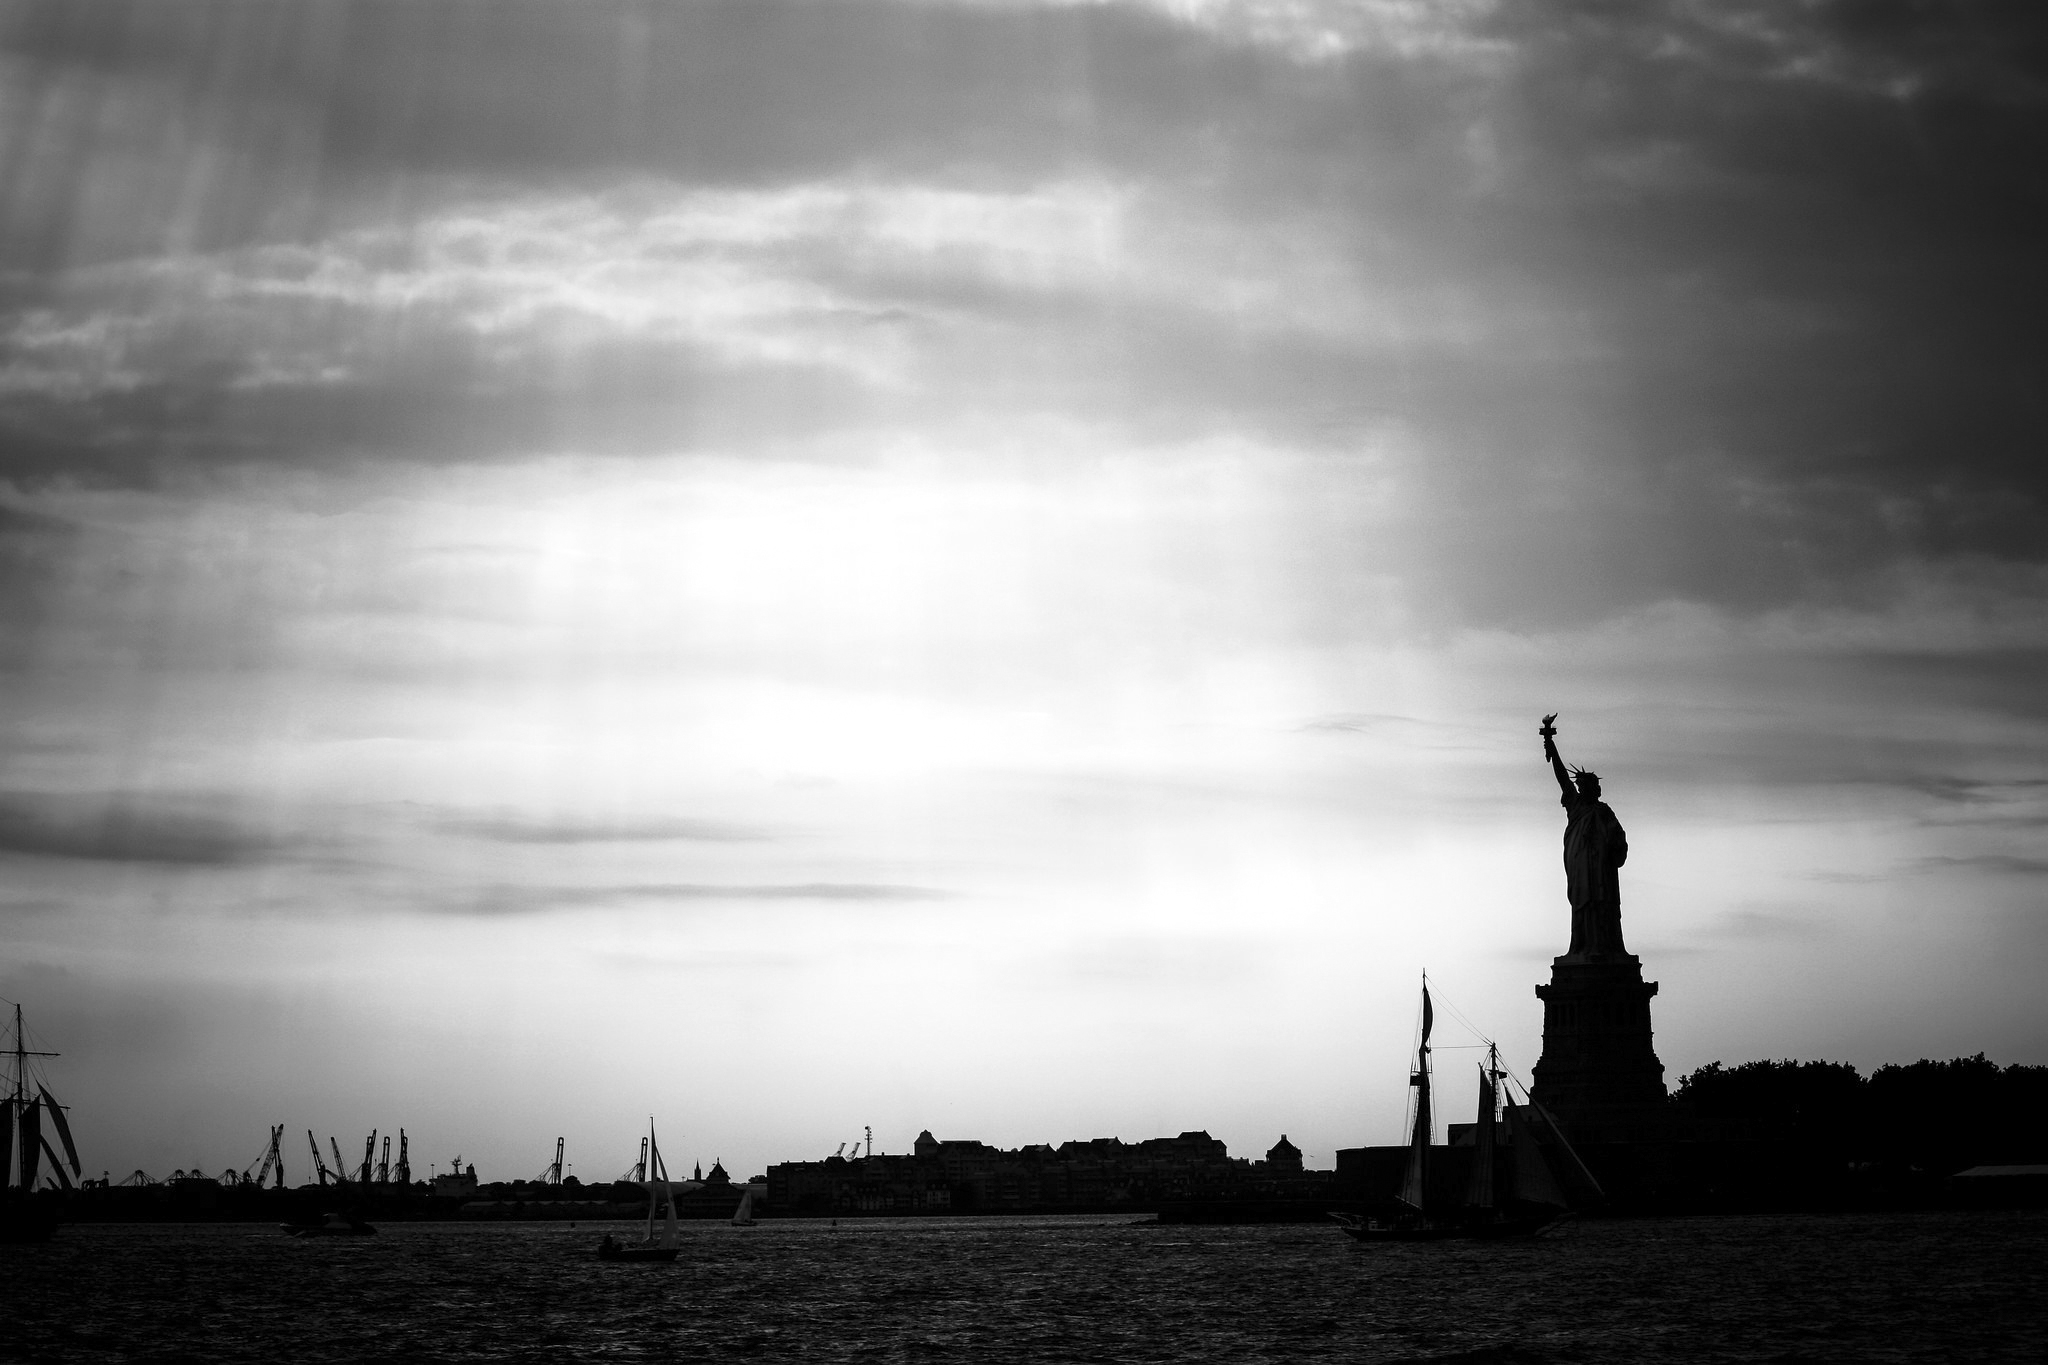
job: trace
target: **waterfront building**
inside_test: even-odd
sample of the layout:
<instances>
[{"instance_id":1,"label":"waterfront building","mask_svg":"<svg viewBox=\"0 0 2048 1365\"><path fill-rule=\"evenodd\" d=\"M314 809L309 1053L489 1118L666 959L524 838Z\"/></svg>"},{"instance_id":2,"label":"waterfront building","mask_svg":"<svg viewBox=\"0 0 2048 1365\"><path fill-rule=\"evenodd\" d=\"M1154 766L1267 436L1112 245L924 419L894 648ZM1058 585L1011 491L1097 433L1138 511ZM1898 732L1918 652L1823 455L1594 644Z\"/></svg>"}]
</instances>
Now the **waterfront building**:
<instances>
[{"instance_id":1,"label":"waterfront building","mask_svg":"<svg viewBox=\"0 0 2048 1365\"><path fill-rule=\"evenodd\" d=\"M1298 1174L1303 1171L1303 1154L1283 1133L1278 1143L1268 1150L1264 1164L1265 1169L1275 1174L1287 1173Z\"/></svg>"},{"instance_id":2,"label":"waterfront building","mask_svg":"<svg viewBox=\"0 0 2048 1365\"><path fill-rule=\"evenodd\" d=\"M795 1213L895 1213L1152 1210L1172 1201L1222 1196L1244 1185L1251 1163L1230 1159L1225 1143L1199 1130L1130 1144L1112 1137L1001 1149L977 1140L939 1140L928 1131L920 1133L908 1155L871 1154L774 1165L768 1171L768 1204L776 1210Z\"/></svg>"}]
</instances>

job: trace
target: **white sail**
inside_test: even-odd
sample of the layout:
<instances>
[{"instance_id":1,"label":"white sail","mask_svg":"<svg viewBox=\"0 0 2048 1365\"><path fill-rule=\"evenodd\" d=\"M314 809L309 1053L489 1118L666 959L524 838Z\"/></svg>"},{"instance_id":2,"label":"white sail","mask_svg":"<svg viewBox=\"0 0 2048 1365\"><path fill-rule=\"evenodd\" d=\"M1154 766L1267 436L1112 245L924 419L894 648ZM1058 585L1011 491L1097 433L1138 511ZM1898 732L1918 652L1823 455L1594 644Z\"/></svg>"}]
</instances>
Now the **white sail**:
<instances>
[{"instance_id":1,"label":"white sail","mask_svg":"<svg viewBox=\"0 0 2048 1365\"><path fill-rule=\"evenodd\" d=\"M660 1178L660 1171L658 1147L654 1145L653 1121L650 1117L650 1159L648 1164L646 1185L650 1200L643 1239L643 1244L652 1244L654 1237L654 1221L662 1196L667 1192L665 1183Z\"/></svg>"},{"instance_id":2,"label":"white sail","mask_svg":"<svg viewBox=\"0 0 2048 1365\"><path fill-rule=\"evenodd\" d=\"M676 1249L679 1243L677 1215L674 1196L668 1182L664 1180L661 1187L666 1209L663 1237L660 1245L665 1249Z\"/></svg>"},{"instance_id":3,"label":"white sail","mask_svg":"<svg viewBox=\"0 0 2048 1365\"><path fill-rule=\"evenodd\" d=\"M1536 1124L1531 1122L1526 1110L1510 1101L1506 1107L1512 1158L1510 1197L1517 1201L1563 1208L1569 1205L1540 1142Z\"/></svg>"},{"instance_id":4,"label":"white sail","mask_svg":"<svg viewBox=\"0 0 2048 1365\"><path fill-rule=\"evenodd\" d=\"M1469 1208L1492 1209L1495 1203L1495 1134L1494 1130L1495 1089L1493 1079L1487 1068L1482 1066L1481 1071L1473 1163L1467 1186L1465 1203Z\"/></svg>"},{"instance_id":5,"label":"white sail","mask_svg":"<svg viewBox=\"0 0 2048 1365\"><path fill-rule=\"evenodd\" d=\"M47 1086L39 1086L42 1102L49 1114L61 1142L73 1175L82 1175L81 1166L70 1130L62 1108L50 1093ZM53 1152L52 1161L55 1165L56 1158Z\"/></svg>"},{"instance_id":6,"label":"white sail","mask_svg":"<svg viewBox=\"0 0 2048 1365\"><path fill-rule=\"evenodd\" d=\"M20 1104L18 1124L18 1154L19 1186L25 1192L33 1190L41 1162L42 1142L40 1120L42 1106L32 1098Z\"/></svg>"},{"instance_id":7,"label":"white sail","mask_svg":"<svg viewBox=\"0 0 2048 1365\"><path fill-rule=\"evenodd\" d=\"M652 1244L654 1239L653 1227L656 1206L665 1207L664 1229L660 1245L663 1249L675 1249L678 1245L678 1229L674 1195L668 1179L664 1162L659 1153L652 1120L650 1121L648 1172L649 1176L650 1202L645 1242Z\"/></svg>"},{"instance_id":8,"label":"white sail","mask_svg":"<svg viewBox=\"0 0 2048 1365\"><path fill-rule=\"evenodd\" d=\"M1605 1194L1599 1182L1572 1145L1556 1118L1532 1095L1528 1097L1530 1109L1541 1122L1544 1139L1550 1150L1562 1155L1559 1166L1572 1182L1579 1184L1582 1191L1596 1200L1605 1200Z\"/></svg>"},{"instance_id":9,"label":"white sail","mask_svg":"<svg viewBox=\"0 0 2048 1365\"><path fill-rule=\"evenodd\" d=\"M1407 1166L1398 1200L1419 1211L1424 1208L1427 1179L1427 1156L1432 1126L1429 1075L1429 1039L1433 1023L1433 1011L1425 980L1422 996L1422 1024L1416 1071L1410 1081L1416 1089L1415 1120Z\"/></svg>"},{"instance_id":10,"label":"white sail","mask_svg":"<svg viewBox=\"0 0 2048 1365\"><path fill-rule=\"evenodd\" d=\"M753 1223L752 1211L753 1199L753 1190L750 1185L745 1191L741 1203L732 1217L731 1222L733 1226L747 1226Z\"/></svg>"}]
</instances>

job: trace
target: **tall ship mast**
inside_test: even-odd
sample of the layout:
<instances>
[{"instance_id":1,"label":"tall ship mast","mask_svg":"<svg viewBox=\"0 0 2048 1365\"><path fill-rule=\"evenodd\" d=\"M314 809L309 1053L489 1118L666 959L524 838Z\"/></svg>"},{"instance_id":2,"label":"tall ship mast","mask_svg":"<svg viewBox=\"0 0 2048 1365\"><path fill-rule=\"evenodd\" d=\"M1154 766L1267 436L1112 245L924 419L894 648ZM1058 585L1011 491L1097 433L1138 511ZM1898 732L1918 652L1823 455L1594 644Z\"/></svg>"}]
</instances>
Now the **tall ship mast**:
<instances>
[{"instance_id":1,"label":"tall ship mast","mask_svg":"<svg viewBox=\"0 0 2048 1365\"><path fill-rule=\"evenodd\" d=\"M1413 1119L1400 1186L1376 1213L1331 1212L1331 1216L1350 1237L1366 1242L1455 1239L1497 1240L1534 1237L1555 1226L1573 1210L1567 1187L1598 1197L1599 1188L1549 1113L1533 1098L1517 1105L1504 1085L1509 1075L1492 1040L1481 1038L1487 1059L1478 1067L1478 1098L1468 1172L1461 1195L1431 1177L1439 1153L1448 1156L1449 1149L1432 1147L1435 1100L1431 1037L1435 1014L1426 976L1423 983L1417 1049L1409 1083L1414 1095Z\"/></svg>"},{"instance_id":2,"label":"tall ship mast","mask_svg":"<svg viewBox=\"0 0 2048 1365\"><path fill-rule=\"evenodd\" d=\"M22 1005L13 1003L13 1045L8 1058L10 1070L0 1116L0 1242L47 1241L57 1225L57 1211L49 1190L69 1191L82 1171L63 1106L53 1097L34 1060L55 1057L58 1053L28 1048ZM50 1165L44 1193L36 1190L45 1157ZM61 1158L44 1127L45 1117L63 1149Z\"/></svg>"}]
</instances>

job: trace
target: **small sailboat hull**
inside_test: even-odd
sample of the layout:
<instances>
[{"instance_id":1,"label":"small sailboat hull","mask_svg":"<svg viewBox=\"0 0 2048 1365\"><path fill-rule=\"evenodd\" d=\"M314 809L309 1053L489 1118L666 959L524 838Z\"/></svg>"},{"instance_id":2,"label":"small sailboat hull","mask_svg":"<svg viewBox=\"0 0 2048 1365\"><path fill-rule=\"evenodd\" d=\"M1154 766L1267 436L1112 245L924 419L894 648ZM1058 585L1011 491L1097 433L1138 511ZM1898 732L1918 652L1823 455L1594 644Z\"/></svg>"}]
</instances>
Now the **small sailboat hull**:
<instances>
[{"instance_id":1,"label":"small sailboat hull","mask_svg":"<svg viewBox=\"0 0 2048 1365\"><path fill-rule=\"evenodd\" d=\"M646 1238L638 1244L621 1244L607 1233L596 1250L596 1256L600 1261L673 1263L679 1254L677 1214L674 1194L650 1119L650 1130L646 1143L646 1185L649 1195ZM661 1239L657 1242L654 1236L656 1213L665 1206L665 1215Z\"/></svg>"},{"instance_id":2,"label":"small sailboat hull","mask_svg":"<svg viewBox=\"0 0 2048 1365\"><path fill-rule=\"evenodd\" d=\"M1332 1213L1332 1217L1346 1235L1362 1242L1416 1242L1445 1240L1461 1235L1457 1228L1436 1225L1419 1219L1413 1221L1399 1220L1386 1221Z\"/></svg>"},{"instance_id":3,"label":"small sailboat hull","mask_svg":"<svg viewBox=\"0 0 2048 1365\"><path fill-rule=\"evenodd\" d=\"M375 1226L347 1214L327 1214L322 1221L315 1223L281 1223L280 1230L291 1236L301 1238L334 1237L356 1237L377 1235L378 1230Z\"/></svg>"}]
</instances>

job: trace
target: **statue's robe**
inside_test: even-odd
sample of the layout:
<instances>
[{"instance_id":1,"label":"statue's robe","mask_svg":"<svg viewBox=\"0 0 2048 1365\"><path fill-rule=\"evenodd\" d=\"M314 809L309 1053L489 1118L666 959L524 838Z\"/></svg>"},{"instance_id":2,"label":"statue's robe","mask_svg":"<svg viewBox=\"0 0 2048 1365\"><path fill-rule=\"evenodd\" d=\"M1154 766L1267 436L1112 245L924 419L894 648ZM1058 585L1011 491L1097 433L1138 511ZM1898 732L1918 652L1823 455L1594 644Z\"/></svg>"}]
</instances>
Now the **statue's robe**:
<instances>
[{"instance_id":1,"label":"statue's robe","mask_svg":"<svg viewBox=\"0 0 2048 1365\"><path fill-rule=\"evenodd\" d=\"M1563 856L1572 911L1571 955L1587 954L1626 953L1621 932L1618 871L1628 857L1626 835L1618 819L1606 802L1571 792L1560 797L1567 814Z\"/></svg>"}]
</instances>

